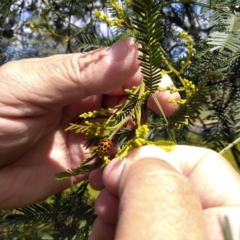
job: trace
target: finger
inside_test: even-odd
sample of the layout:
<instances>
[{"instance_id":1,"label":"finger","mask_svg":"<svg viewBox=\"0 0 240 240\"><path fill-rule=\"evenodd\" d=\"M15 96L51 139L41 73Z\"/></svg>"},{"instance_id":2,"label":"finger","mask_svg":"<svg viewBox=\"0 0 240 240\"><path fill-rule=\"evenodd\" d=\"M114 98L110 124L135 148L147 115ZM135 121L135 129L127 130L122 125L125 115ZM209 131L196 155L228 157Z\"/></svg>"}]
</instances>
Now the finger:
<instances>
[{"instance_id":1,"label":"finger","mask_svg":"<svg viewBox=\"0 0 240 240\"><path fill-rule=\"evenodd\" d=\"M116 187L118 184L119 177L124 165L123 161L122 161L118 159L113 159L110 164L107 165L107 170L105 170L105 168L98 169L91 172L90 173L88 178L91 187L96 190L102 190L105 186L104 187L103 176L103 172L105 172L105 175L108 180L107 181L108 185L108 189L110 186L111 194L118 195L118 191L116 188ZM110 176L109 177L106 175L110 174Z\"/></svg>"},{"instance_id":2,"label":"finger","mask_svg":"<svg viewBox=\"0 0 240 240\"><path fill-rule=\"evenodd\" d=\"M157 157L169 163L180 172L187 176L194 185L204 209L205 219L209 236L209 239L222 239L222 227L219 221L224 219L226 215L229 219L230 225L234 236L238 236L239 226L235 225L239 222L238 216L236 220L236 214L239 210L239 193L240 185L239 175L229 163L221 156L215 152L208 149L185 146L175 146L174 150L168 153L154 146L146 146L132 151L128 159L137 160L143 157ZM112 194L119 195L119 183L124 166L127 161L120 161L116 159L106 167L103 175L105 186Z\"/></svg>"},{"instance_id":3,"label":"finger","mask_svg":"<svg viewBox=\"0 0 240 240\"><path fill-rule=\"evenodd\" d=\"M103 175L103 181L106 187L110 192L110 193L118 196L119 192L119 183L121 175L122 172L126 163L130 159L133 161L137 161L138 159L145 158L157 158L162 159L170 163L176 169L180 172L180 169L177 163L175 163L174 158L172 161L168 161L170 160L167 152L160 148L155 146L144 146L139 148L138 148L131 151L127 157L121 160L117 159L114 159L105 167Z\"/></svg>"},{"instance_id":4,"label":"finger","mask_svg":"<svg viewBox=\"0 0 240 240\"><path fill-rule=\"evenodd\" d=\"M114 239L115 231L115 227L117 226L109 224L103 221L99 218L96 218L95 222L94 222L92 231L91 235L94 235L89 239L104 240L112 240Z\"/></svg>"},{"instance_id":5,"label":"finger","mask_svg":"<svg viewBox=\"0 0 240 240\"><path fill-rule=\"evenodd\" d=\"M173 150L169 154L169 158L174 160L178 165L182 173L187 176L194 185L201 199L202 205L204 209L212 207L222 206L239 205L240 203L240 176L227 160L219 154L209 149L201 148L197 147L181 146L175 146Z\"/></svg>"},{"instance_id":6,"label":"finger","mask_svg":"<svg viewBox=\"0 0 240 240\"><path fill-rule=\"evenodd\" d=\"M88 240L98 240L94 235L92 232L91 233L88 238Z\"/></svg>"},{"instance_id":7,"label":"finger","mask_svg":"<svg viewBox=\"0 0 240 240\"><path fill-rule=\"evenodd\" d=\"M104 169L105 168L101 168L94 170L89 173L89 178L88 176L89 183L92 188L96 190L102 190L104 187L104 185L102 177Z\"/></svg>"},{"instance_id":8,"label":"finger","mask_svg":"<svg viewBox=\"0 0 240 240\"><path fill-rule=\"evenodd\" d=\"M126 160L113 159L105 168L103 174L103 182L105 186L111 194L116 195L114 196L119 196L119 183L122 172L125 164Z\"/></svg>"},{"instance_id":9,"label":"finger","mask_svg":"<svg viewBox=\"0 0 240 240\"><path fill-rule=\"evenodd\" d=\"M232 239L237 240L239 239L240 221L240 206L232 206L228 207L216 207L204 210L205 219L208 235L208 239L226 240L225 239L223 233L223 229L226 228L226 217L227 217L229 224L232 236Z\"/></svg>"},{"instance_id":10,"label":"finger","mask_svg":"<svg viewBox=\"0 0 240 240\"><path fill-rule=\"evenodd\" d=\"M171 91L166 91L160 92L162 91L157 91L155 94L162 108L162 109L166 116L168 116L174 113L178 108L178 106L173 104L169 102L169 99L172 99L176 101L181 99L179 92L171 93L169 92ZM164 75L162 78L160 84L159 82L159 86L163 88L170 87L175 87L171 79L168 75ZM151 109L155 112L159 114L161 114L161 112L158 107L153 98L151 97L150 96L148 104Z\"/></svg>"},{"instance_id":11,"label":"finger","mask_svg":"<svg viewBox=\"0 0 240 240\"><path fill-rule=\"evenodd\" d=\"M169 163L177 169L181 173L188 177L189 179L194 185L200 197L203 208L207 208L220 206L239 205L240 201L240 176L230 164L227 160L217 153L209 149L189 146L182 146L176 145L172 151L168 153L155 146L145 146L132 151L129 157L131 158L138 159L141 157L152 157L159 158ZM103 176L105 185L112 194L118 194L118 182L117 173L123 168L124 162L116 163L119 160L115 160L106 167Z\"/></svg>"},{"instance_id":12,"label":"finger","mask_svg":"<svg viewBox=\"0 0 240 240\"><path fill-rule=\"evenodd\" d=\"M138 69L135 73L125 84L118 88L114 89L111 91L106 93L107 96L115 96L119 95L119 96L124 94L125 96L125 89L130 89L135 86L138 86L140 83L142 78L142 74L140 68L138 68Z\"/></svg>"},{"instance_id":13,"label":"finger","mask_svg":"<svg viewBox=\"0 0 240 240\"><path fill-rule=\"evenodd\" d=\"M95 202L95 209L96 213L104 222L112 224L116 224L118 219L118 213L119 201L118 197L115 196L109 193L107 189L103 189L100 193Z\"/></svg>"},{"instance_id":14,"label":"finger","mask_svg":"<svg viewBox=\"0 0 240 240\"><path fill-rule=\"evenodd\" d=\"M60 107L74 101L91 95L108 92L121 86L125 83L138 71L139 67L137 59L138 53L137 49L138 47L131 38L127 38L116 43L111 47L87 53L83 53L64 55L60 55L39 59L27 59L14 62L9 62L0 68L1 81L0 86L1 105L9 105L12 110L12 106L19 109L18 113L22 113L22 111L28 109L30 104L39 110Z\"/></svg>"},{"instance_id":15,"label":"finger","mask_svg":"<svg viewBox=\"0 0 240 240\"><path fill-rule=\"evenodd\" d=\"M172 93L171 95L170 91L166 91L160 92L161 91L156 91L155 95L162 109L166 116L168 116L174 113L178 108L178 106L173 104L169 102L169 99L172 99L176 101L180 99L181 98L178 92ZM121 95L123 96L116 97L116 95L108 95L104 97L103 106L108 107L113 107L122 103L126 101L127 96ZM159 86L164 88L169 87L175 87L171 79L168 75L164 75L159 84ZM152 110L158 114L161 114L161 112L152 96L150 96L148 102L148 107ZM116 94L119 89L113 92ZM135 79L140 79L137 75ZM130 83L132 84L135 82L131 81ZM124 92L122 89L120 93ZM139 72L136 73L139 74Z\"/></svg>"},{"instance_id":16,"label":"finger","mask_svg":"<svg viewBox=\"0 0 240 240\"><path fill-rule=\"evenodd\" d=\"M168 163L157 158L140 158L134 160L129 158L126 161L122 172L119 177L119 188L118 188L120 200L119 213L119 218L115 238L116 239L176 239L176 235L179 239L206 239L206 230L200 201L191 182Z\"/></svg>"}]
</instances>

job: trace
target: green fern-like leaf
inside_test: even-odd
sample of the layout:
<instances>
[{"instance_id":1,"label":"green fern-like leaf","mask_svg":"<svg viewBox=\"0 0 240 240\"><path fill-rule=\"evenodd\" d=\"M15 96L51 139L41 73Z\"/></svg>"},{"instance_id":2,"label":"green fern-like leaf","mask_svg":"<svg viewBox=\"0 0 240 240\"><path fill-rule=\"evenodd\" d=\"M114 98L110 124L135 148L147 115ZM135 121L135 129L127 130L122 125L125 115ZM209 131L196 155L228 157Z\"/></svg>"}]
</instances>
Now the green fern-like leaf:
<instances>
[{"instance_id":1,"label":"green fern-like leaf","mask_svg":"<svg viewBox=\"0 0 240 240\"><path fill-rule=\"evenodd\" d=\"M94 163L90 164L85 164L77 168L71 169L65 172L62 172L55 174L55 179L58 180L63 180L61 179L72 177L80 174L84 174L89 172L95 169L100 168L103 164L104 162L101 160L99 160Z\"/></svg>"},{"instance_id":2,"label":"green fern-like leaf","mask_svg":"<svg viewBox=\"0 0 240 240\"><path fill-rule=\"evenodd\" d=\"M132 3L132 9L135 15L132 21L134 28L138 33L136 36L137 41L141 44L141 48L139 49L143 54L139 58L141 62L140 66L142 67L141 70L143 74L143 80L147 88L151 93L155 92L157 88L161 78L161 57L159 51L160 44L159 43L162 37L162 33L160 7L161 7L158 1L146 0L148 1L134 0Z\"/></svg>"},{"instance_id":3,"label":"green fern-like leaf","mask_svg":"<svg viewBox=\"0 0 240 240\"><path fill-rule=\"evenodd\" d=\"M112 44L112 41L109 39L107 39L101 38L94 33L90 34L84 34L86 33L79 35L76 39L76 43L72 46L82 52L83 52L100 48L105 47L106 47Z\"/></svg>"},{"instance_id":4,"label":"green fern-like leaf","mask_svg":"<svg viewBox=\"0 0 240 240\"><path fill-rule=\"evenodd\" d=\"M239 13L235 14L231 14L228 18L224 18L221 14L221 18L217 19L217 21L220 21L221 25L225 27L224 31L220 32L221 31L215 31L210 34L208 40L208 44L214 46L209 50L211 51L218 50L221 52L225 49L226 49L233 53L239 52L240 48L239 46L240 44L240 32L239 28L240 22L240 14Z\"/></svg>"},{"instance_id":5,"label":"green fern-like leaf","mask_svg":"<svg viewBox=\"0 0 240 240\"><path fill-rule=\"evenodd\" d=\"M8 216L0 221L1 230L0 232L0 236L3 236L2 232L4 231L6 237L0 239L11 239L13 228L15 232L15 236L20 234L24 237L28 236L28 232L32 232L36 231L41 232L43 229L42 237L44 234L44 230L48 232L48 239L70 240L77 239L87 240L90 233L92 224L96 217L93 206L93 198L89 195L88 188L88 181L83 181L80 185L76 185L62 193L56 195L46 202L42 202L22 208L17 209L14 214ZM39 235L38 238L33 239L43 239ZM28 239L27 237L22 239ZM21 231L25 230L25 232Z\"/></svg>"},{"instance_id":6,"label":"green fern-like leaf","mask_svg":"<svg viewBox=\"0 0 240 240\"><path fill-rule=\"evenodd\" d=\"M172 129L178 129L185 125L187 125L191 122L192 122L198 117L198 113L201 108L206 101L207 103L207 97L209 93L209 89L207 86L207 81L206 79L199 82L197 89L192 95L192 96L187 98L185 104L181 105L180 106L178 110L171 116L169 118L169 128Z\"/></svg>"}]
</instances>

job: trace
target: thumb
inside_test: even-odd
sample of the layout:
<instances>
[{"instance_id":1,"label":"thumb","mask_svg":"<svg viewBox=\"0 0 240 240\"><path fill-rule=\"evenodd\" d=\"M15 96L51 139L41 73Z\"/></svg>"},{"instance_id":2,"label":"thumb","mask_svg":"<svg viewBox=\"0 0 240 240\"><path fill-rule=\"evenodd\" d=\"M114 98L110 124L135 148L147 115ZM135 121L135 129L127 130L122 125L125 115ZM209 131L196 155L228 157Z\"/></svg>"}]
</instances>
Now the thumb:
<instances>
[{"instance_id":1,"label":"thumb","mask_svg":"<svg viewBox=\"0 0 240 240\"><path fill-rule=\"evenodd\" d=\"M137 58L138 55L137 46L131 38L127 38L120 41L107 48L100 49L87 53L82 53L58 55L42 58L26 59L7 63L0 68L0 78L1 76L0 89L1 103L9 106L9 97L13 96L11 102L11 106L17 106L21 104L31 103L41 107L54 108L59 107L94 94L105 93L121 86L133 76L139 68Z\"/></svg>"},{"instance_id":2,"label":"thumb","mask_svg":"<svg viewBox=\"0 0 240 240\"><path fill-rule=\"evenodd\" d=\"M117 227L116 232L115 239L123 239L127 240L134 239L158 239L167 240L172 239L185 240L190 239L199 240L207 239L206 235L206 231L203 214L200 201L192 185L188 179L177 171L174 165L169 164L169 160L165 161L160 159L166 159L167 155L164 151L156 147L148 147L134 150L125 161L125 163L111 169L105 169L104 176L105 187L114 195L113 184L118 182L118 193L120 201ZM110 183L113 178L116 179Z\"/></svg>"}]
</instances>

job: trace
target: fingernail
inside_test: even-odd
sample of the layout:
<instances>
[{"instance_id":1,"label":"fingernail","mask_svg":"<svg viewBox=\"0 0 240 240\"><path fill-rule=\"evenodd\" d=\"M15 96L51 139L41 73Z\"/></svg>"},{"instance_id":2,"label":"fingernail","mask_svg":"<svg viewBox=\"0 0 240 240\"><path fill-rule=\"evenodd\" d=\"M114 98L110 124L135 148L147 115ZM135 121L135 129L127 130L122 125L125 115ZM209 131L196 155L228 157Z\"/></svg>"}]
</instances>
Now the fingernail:
<instances>
[{"instance_id":1,"label":"fingernail","mask_svg":"<svg viewBox=\"0 0 240 240\"><path fill-rule=\"evenodd\" d=\"M156 146L151 145L149 146L144 146L136 149L130 152L128 156L126 157L126 161L136 161L145 158L145 159L150 158L157 158L160 160L167 162L171 165L179 172L181 172L180 166L178 164L175 159L170 158L170 154L161 148Z\"/></svg>"},{"instance_id":2,"label":"fingernail","mask_svg":"<svg viewBox=\"0 0 240 240\"><path fill-rule=\"evenodd\" d=\"M109 58L115 61L121 61L137 46L134 42L132 38L125 38L115 43L111 46L106 49L106 51L108 55Z\"/></svg>"}]
</instances>

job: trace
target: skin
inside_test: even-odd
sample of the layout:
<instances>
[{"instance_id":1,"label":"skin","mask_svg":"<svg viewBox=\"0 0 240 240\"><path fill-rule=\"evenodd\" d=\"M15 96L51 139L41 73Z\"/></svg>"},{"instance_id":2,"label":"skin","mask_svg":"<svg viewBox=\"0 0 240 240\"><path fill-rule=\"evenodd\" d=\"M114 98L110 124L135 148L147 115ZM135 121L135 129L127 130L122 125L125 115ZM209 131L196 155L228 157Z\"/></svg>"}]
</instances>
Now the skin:
<instances>
[{"instance_id":1,"label":"skin","mask_svg":"<svg viewBox=\"0 0 240 240\"><path fill-rule=\"evenodd\" d=\"M124 89L139 84L141 77L138 60L138 47L131 38L127 38L108 48L102 49L87 53L81 53L23 60L9 62L0 68L0 200L0 209L22 207L37 202L63 190L75 183L83 180L86 176L80 176L60 181L54 179L55 173L78 167L81 160L85 158L85 150L82 143L87 139L82 135L64 131L71 121L83 112L100 109L102 107L110 107L120 103L125 97ZM157 96L160 102L164 107L166 114L170 114L175 111L176 107L166 101L171 95L167 92ZM150 101L151 107L156 111L156 106ZM173 98L178 99L179 95L174 93ZM171 81L162 84L172 85Z\"/></svg>"},{"instance_id":2,"label":"skin","mask_svg":"<svg viewBox=\"0 0 240 240\"><path fill-rule=\"evenodd\" d=\"M0 68L0 209L21 207L37 202L51 195L63 190L87 177L81 176L60 181L54 179L54 174L78 166L80 159L85 159L85 151L83 147L84 137L64 130L72 120L82 112L89 111L103 107L110 107L120 103L125 98L123 89L138 84L141 78L137 59L138 53L136 44L129 38L114 44L111 48L98 50L84 54L58 55L46 58L36 59L29 59L7 63ZM96 210L98 217L94 225L90 239L159 239L158 235L163 239L195 239L222 239L219 224L219 217L225 215L229 217L235 236L237 236L239 217L239 176L225 160L210 150L178 146L171 152L167 153L157 148L146 146L132 152L124 161L114 160L103 170L96 171L90 174L89 179L93 187L101 189L106 185L96 202ZM171 95L167 92L156 95L167 115L172 114L177 108L167 102L169 97L179 100L179 94ZM149 105L153 110L157 111L156 106L150 98ZM172 85L169 81L163 81L161 86Z\"/></svg>"},{"instance_id":3,"label":"skin","mask_svg":"<svg viewBox=\"0 0 240 240\"><path fill-rule=\"evenodd\" d=\"M120 239L129 240L134 239L143 240L147 239L180 240L202 240L206 239L213 240L224 240L221 225L224 221L224 217L227 216L229 220L234 240L238 240L240 231L240 176L229 163L227 160L217 153L211 150L202 148L186 146L175 146L171 152L167 152L155 146L145 146L132 151L125 160L114 159L103 171L93 171L89 177L91 185L96 189L101 189L105 186L96 201L95 206L96 212L98 216L94 224L92 233L88 240L101 240Z\"/></svg>"}]
</instances>

